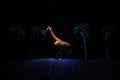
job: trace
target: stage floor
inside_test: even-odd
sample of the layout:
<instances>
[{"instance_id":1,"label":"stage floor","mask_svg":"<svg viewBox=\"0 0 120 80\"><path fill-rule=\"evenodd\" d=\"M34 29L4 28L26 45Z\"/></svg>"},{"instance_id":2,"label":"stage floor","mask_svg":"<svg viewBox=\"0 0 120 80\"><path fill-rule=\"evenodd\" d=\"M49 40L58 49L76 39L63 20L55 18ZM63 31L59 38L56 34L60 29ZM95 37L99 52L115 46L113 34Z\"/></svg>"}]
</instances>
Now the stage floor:
<instances>
[{"instance_id":1,"label":"stage floor","mask_svg":"<svg viewBox=\"0 0 120 80\"><path fill-rule=\"evenodd\" d=\"M87 61L80 59L61 59L45 58L42 58L38 59L34 59L21 61L7 62L1 62L1 72L2 76L0 80L120 80L120 60L115 59L113 60L108 60L110 61L99 59L92 59Z\"/></svg>"}]
</instances>

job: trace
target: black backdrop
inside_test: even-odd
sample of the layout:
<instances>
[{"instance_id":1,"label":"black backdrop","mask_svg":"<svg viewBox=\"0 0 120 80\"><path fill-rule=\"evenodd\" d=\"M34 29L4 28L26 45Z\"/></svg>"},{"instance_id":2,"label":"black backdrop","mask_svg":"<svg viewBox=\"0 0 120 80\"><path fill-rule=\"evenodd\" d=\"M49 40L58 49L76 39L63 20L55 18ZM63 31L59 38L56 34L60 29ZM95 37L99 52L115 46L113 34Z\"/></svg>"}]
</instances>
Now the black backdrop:
<instances>
[{"instance_id":1,"label":"black backdrop","mask_svg":"<svg viewBox=\"0 0 120 80\"><path fill-rule=\"evenodd\" d=\"M119 11L118 9L119 7L117 2L113 1L89 1L83 0L85 1L70 0L72 1L50 0L45 0L41 1L10 1L4 2L6 1L1 2L0 9L1 9L0 14L1 28L2 38L1 39L2 49L4 56L6 51L7 53L7 47L9 43L8 32L8 26L11 24L25 24L46 25L50 25L54 26L54 27L56 31L55 31L58 35L60 37L64 40L65 40L73 44L74 48L74 56L77 57L82 55L75 53L79 52L80 42L75 40L72 34L73 25L76 23L83 22L88 22L90 25L92 37L88 42L88 49L89 55L94 55L98 56L102 54L103 57L104 53L104 48L102 51L103 46L101 41L97 35L100 28L104 25L111 24L114 26L115 26L115 30L116 30L112 37L111 42L111 52L112 56L110 56L115 58L118 57L119 49L120 48L116 46L119 46L119 23L118 25L119 17ZM54 48L50 48L50 51L48 47L47 48L46 53L51 53L48 51L54 52ZM8 54L10 53L8 50ZM44 50L46 48L45 46ZM45 41L43 44L44 45Z\"/></svg>"}]
</instances>

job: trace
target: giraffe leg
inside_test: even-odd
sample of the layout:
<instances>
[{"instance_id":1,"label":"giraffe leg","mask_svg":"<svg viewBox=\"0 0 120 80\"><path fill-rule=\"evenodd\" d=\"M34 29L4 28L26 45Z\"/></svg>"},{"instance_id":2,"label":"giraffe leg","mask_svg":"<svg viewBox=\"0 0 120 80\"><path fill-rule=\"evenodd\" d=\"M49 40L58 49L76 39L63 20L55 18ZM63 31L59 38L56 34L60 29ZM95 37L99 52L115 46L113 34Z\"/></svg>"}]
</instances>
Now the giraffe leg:
<instances>
[{"instance_id":1,"label":"giraffe leg","mask_svg":"<svg viewBox=\"0 0 120 80\"><path fill-rule=\"evenodd\" d=\"M63 58L61 51L61 49L59 52L60 58Z\"/></svg>"},{"instance_id":2,"label":"giraffe leg","mask_svg":"<svg viewBox=\"0 0 120 80\"><path fill-rule=\"evenodd\" d=\"M56 60L58 57L58 52L55 57Z\"/></svg>"},{"instance_id":3,"label":"giraffe leg","mask_svg":"<svg viewBox=\"0 0 120 80\"><path fill-rule=\"evenodd\" d=\"M57 53L55 57L56 60L59 56L59 53L60 51L58 47L57 49Z\"/></svg>"},{"instance_id":4,"label":"giraffe leg","mask_svg":"<svg viewBox=\"0 0 120 80\"><path fill-rule=\"evenodd\" d=\"M70 51L68 49L64 48L65 52L66 58L69 58L70 56Z\"/></svg>"}]
</instances>

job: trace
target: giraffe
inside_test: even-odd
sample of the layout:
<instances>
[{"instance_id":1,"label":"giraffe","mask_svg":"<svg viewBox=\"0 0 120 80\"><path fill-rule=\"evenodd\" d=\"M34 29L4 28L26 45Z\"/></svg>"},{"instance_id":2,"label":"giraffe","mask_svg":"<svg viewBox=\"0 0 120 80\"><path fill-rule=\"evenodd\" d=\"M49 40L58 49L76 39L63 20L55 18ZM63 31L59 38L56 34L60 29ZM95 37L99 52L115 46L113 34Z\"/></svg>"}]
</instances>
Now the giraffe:
<instances>
[{"instance_id":1,"label":"giraffe","mask_svg":"<svg viewBox=\"0 0 120 80\"><path fill-rule=\"evenodd\" d=\"M62 53L62 51L66 53L64 54L68 56L71 54L72 48L71 44L67 42L62 40L55 35L53 31L51 26L48 26L46 30L47 31L49 31L52 38L53 38L54 42L54 46L56 47L57 51L56 57L55 58L57 59L59 55L61 57L59 58L63 58Z\"/></svg>"}]
</instances>

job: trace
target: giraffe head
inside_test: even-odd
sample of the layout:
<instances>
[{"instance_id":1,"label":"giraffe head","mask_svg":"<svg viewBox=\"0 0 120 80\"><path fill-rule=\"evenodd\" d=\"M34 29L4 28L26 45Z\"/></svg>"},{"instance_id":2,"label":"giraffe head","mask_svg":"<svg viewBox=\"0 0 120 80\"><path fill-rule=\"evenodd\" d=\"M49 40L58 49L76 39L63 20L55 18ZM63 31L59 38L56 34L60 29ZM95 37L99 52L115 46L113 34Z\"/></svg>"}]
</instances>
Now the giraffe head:
<instances>
[{"instance_id":1,"label":"giraffe head","mask_svg":"<svg viewBox=\"0 0 120 80\"><path fill-rule=\"evenodd\" d=\"M45 31L47 32L52 31L52 27L50 26L48 26Z\"/></svg>"},{"instance_id":2,"label":"giraffe head","mask_svg":"<svg viewBox=\"0 0 120 80\"><path fill-rule=\"evenodd\" d=\"M48 26L46 30L49 31L47 30L52 30L52 27L50 26Z\"/></svg>"}]
</instances>

